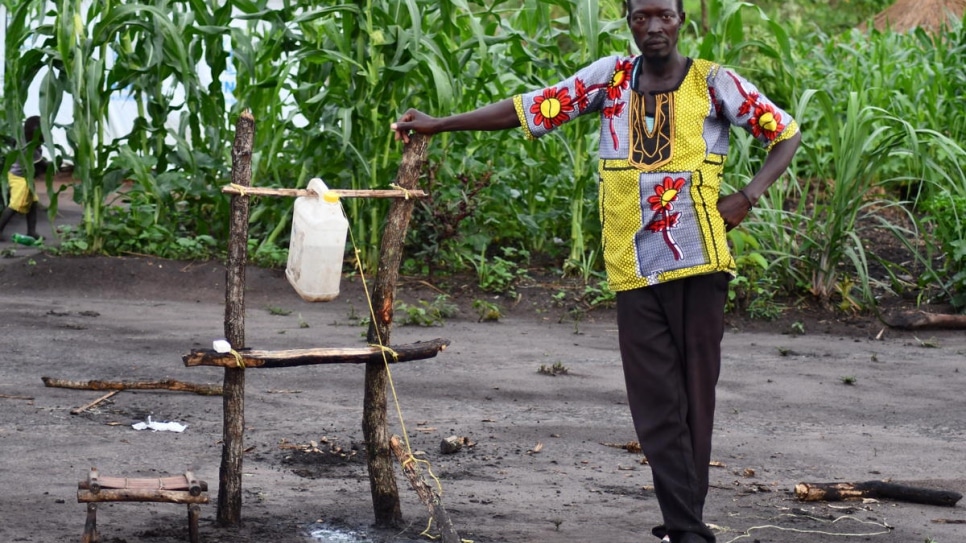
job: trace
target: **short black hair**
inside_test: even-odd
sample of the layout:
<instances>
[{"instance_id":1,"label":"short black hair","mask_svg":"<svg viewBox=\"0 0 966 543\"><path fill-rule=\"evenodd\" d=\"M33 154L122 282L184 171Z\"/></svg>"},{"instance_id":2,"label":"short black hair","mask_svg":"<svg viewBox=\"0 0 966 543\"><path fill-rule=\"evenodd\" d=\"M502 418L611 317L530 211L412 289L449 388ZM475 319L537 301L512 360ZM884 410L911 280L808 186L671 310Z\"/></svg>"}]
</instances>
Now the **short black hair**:
<instances>
[{"instance_id":1,"label":"short black hair","mask_svg":"<svg viewBox=\"0 0 966 543\"><path fill-rule=\"evenodd\" d=\"M26 142L28 143L32 141L36 132L40 129L41 124L41 120L39 116L32 116L27 118L24 124L24 137Z\"/></svg>"},{"instance_id":2,"label":"short black hair","mask_svg":"<svg viewBox=\"0 0 966 543\"><path fill-rule=\"evenodd\" d=\"M630 4L631 0L625 0L624 5L625 13L625 17L630 14ZM678 13L684 13L684 6L683 4L684 0L677 0L677 9Z\"/></svg>"}]
</instances>

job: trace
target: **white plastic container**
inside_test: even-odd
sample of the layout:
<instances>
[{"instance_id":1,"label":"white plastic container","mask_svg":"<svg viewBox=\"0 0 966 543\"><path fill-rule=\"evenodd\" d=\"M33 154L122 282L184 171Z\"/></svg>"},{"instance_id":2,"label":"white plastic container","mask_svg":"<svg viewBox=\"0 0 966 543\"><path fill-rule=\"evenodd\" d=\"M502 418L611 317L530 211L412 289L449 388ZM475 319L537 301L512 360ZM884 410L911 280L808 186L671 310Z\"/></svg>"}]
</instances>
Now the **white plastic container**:
<instances>
[{"instance_id":1,"label":"white plastic container","mask_svg":"<svg viewBox=\"0 0 966 543\"><path fill-rule=\"evenodd\" d=\"M308 188L315 192L316 196L301 196L296 199L286 272L287 279L303 300L314 302L331 300L338 296L348 228L348 222L343 213L338 195L330 191L321 179L315 178L308 183Z\"/></svg>"}]
</instances>

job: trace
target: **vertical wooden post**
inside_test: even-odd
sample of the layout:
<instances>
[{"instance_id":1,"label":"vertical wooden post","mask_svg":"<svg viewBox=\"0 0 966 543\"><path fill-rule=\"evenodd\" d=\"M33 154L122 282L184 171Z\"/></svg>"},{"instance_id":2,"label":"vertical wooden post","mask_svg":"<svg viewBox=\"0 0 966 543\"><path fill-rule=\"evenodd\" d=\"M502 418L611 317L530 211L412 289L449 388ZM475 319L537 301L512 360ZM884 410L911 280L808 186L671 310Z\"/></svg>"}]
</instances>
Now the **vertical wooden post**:
<instances>
[{"instance_id":1,"label":"vertical wooden post","mask_svg":"<svg viewBox=\"0 0 966 543\"><path fill-rule=\"evenodd\" d=\"M97 503L87 503L87 513L84 531L82 535L81 543L96 543L98 540L98 535L96 525L96 521Z\"/></svg>"},{"instance_id":2,"label":"vertical wooden post","mask_svg":"<svg viewBox=\"0 0 966 543\"><path fill-rule=\"evenodd\" d=\"M241 520L242 490L241 486L243 451L245 372L243 368L226 368L223 385L223 436L222 459L220 467L217 512L217 520L222 525L239 525ZM226 299L224 329L226 339L234 349L239 350L245 346L245 310L244 295L249 213L249 198L245 193L232 196L231 203L230 235L226 271ZM232 183L244 187L251 186L251 162L254 134L254 119L249 111L244 111L237 121L235 138L232 149Z\"/></svg>"},{"instance_id":3,"label":"vertical wooden post","mask_svg":"<svg viewBox=\"0 0 966 543\"><path fill-rule=\"evenodd\" d=\"M368 469L376 526L389 527L402 525L402 517L398 492L393 469L392 455L389 443L390 435L387 424L387 394L388 377L384 362L368 362L366 368L363 423L364 438L366 443ZM380 246L380 256L372 294L372 301L375 314L368 329L367 340L370 344L390 345L394 298L405 237L414 207L414 199L394 199L388 212ZM401 188L411 190L416 188L427 158L428 138L415 133L405 147L395 182Z\"/></svg>"},{"instance_id":4,"label":"vertical wooden post","mask_svg":"<svg viewBox=\"0 0 966 543\"><path fill-rule=\"evenodd\" d=\"M189 504L188 509L189 543L200 543L199 519L200 517L200 506L197 504Z\"/></svg>"}]
</instances>

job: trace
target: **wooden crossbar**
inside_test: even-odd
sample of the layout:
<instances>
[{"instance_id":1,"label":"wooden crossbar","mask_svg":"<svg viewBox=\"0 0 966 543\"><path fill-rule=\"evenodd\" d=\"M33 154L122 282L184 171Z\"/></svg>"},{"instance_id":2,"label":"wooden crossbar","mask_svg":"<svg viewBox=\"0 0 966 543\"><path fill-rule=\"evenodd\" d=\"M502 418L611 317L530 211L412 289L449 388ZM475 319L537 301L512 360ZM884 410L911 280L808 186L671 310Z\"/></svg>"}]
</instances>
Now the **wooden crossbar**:
<instances>
[{"instance_id":1,"label":"wooden crossbar","mask_svg":"<svg viewBox=\"0 0 966 543\"><path fill-rule=\"evenodd\" d=\"M450 344L450 340L438 338L432 340L403 345L394 345L386 350L373 346L354 348L330 348L300 349L273 351L253 350L243 350L238 353L245 368L276 368L321 364L382 362L384 354L390 363L418 360L433 358ZM185 366L217 366L231 368L238 367L238 360L232 353L221 353L211 350L193 350L182 358Z\"/></svg>"},{"instance_id":2,"label":"wooden crossbar","mask_svg":"<svg viewBox=\"0 0 966 543\"><path fill-rule=\"evenodd\" d=\"M422 190L380 189L329 189L341 198L411 198L420 199L428 197L428 193ZM315 191L307 189L274 188L266 187L240 187L232 185L222 186L221 192L227 194L243 194L251 196L295 197L315 195Z\"/></svg>"}]
</instances>

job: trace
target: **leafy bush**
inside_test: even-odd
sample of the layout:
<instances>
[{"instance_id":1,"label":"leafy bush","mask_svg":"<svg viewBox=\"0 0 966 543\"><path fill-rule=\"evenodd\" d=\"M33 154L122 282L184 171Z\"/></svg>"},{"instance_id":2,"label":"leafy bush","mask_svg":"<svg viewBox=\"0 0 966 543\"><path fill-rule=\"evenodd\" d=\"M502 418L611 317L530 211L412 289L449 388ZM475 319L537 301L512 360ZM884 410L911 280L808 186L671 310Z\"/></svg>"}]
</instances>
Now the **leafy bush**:
<instances>
[{"instance_id":1,"label":"leafy bush","mask_svg":"<svg viewBox=\"0 0 966 543\"><path fill-rule=\"evenodd\" d=\"M929 214L926 220L932 225L932 231L944 249L944 265L942 277L936 277L949 293L949 300L960 312L966 312L966 195L954 195L948 192L941 192L925 202L923 207Z\"/></svg>"},{"instance_id":2,"label":"leafy bush","mask_svg":"<svg viewBox=\"0 0 966 543\"><path fill-rule=\"evenodd\" d=\"M396 303L395 311L401 315L400 323L403 325L413 325L426 327L437 326L441 326L444 319L454 316L458 311L457 306L448 301L448 295L439 295L431 303L424 300L419 300L417 305L411 305L401 301Z\"/></svg>"}]
</instances>

